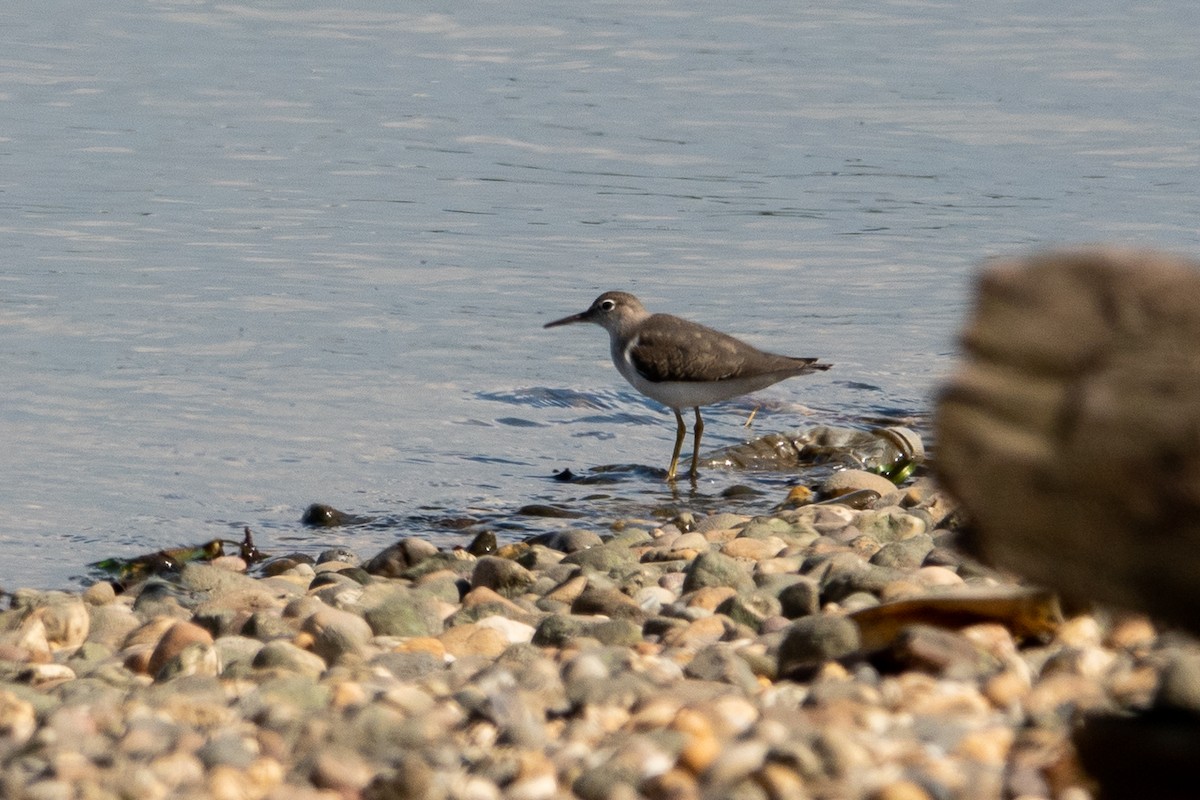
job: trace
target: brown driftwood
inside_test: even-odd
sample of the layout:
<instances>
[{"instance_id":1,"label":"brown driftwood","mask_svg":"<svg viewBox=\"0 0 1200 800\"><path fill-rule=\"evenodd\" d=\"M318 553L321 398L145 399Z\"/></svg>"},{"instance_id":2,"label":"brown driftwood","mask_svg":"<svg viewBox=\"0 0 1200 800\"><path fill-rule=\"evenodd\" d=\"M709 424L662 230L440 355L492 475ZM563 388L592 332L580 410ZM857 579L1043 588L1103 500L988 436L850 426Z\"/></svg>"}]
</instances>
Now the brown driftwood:
<instances>
[{"instance_id":1,"label":"brown driftwood","mask_svg":"<svg viewBox=\"0 0 1200 800\"><path fill-rule=\"evenodd\" d=\"M1117 250L1093 250L1051 253L991 264L980 281L976 309L963 337L966 361L939 399L936 423L937 462L942 478L973 520L979 554L1074 599L1093 600L1148 612L1162 620L1200 632L1200 270L1196 265L1164 254Z\"/></svg>"}]
</instances>

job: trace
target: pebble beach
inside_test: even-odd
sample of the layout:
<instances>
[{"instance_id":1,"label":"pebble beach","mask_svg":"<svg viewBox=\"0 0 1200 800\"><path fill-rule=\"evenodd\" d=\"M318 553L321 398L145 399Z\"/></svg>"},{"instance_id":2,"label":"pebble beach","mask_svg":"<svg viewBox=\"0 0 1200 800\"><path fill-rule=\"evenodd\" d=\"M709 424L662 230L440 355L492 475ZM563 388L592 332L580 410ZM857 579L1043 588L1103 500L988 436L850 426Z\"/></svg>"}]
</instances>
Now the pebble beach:
<instances>
[{"instance_id":1,"label":"pebble beach","mask_svg":"<svg viewBox=\"0 0 1200 800\"><path fill-rule=\"evenodd\" d=\"M106 798L557 800L868 798L872 800L940 800L944 798L1093 798L1095 787L1078 763L1070 736L1083 715L1194 701L1192 644L1139 616L1067 608L962 554L955 506L928 477L899 488L885 486L870 503L806 502L803 497L773 498L760 516L683 513L673 520L612 519L606 532L567 529L496 547L442 548L406 537L380 553L328 552L318 559L280 558L251 569L237 556L187 564L175 575L151 577L122 591L100 581L80 592L16 590L0 622L0 793L15 800Z\"/></svg>"}]
</instances>

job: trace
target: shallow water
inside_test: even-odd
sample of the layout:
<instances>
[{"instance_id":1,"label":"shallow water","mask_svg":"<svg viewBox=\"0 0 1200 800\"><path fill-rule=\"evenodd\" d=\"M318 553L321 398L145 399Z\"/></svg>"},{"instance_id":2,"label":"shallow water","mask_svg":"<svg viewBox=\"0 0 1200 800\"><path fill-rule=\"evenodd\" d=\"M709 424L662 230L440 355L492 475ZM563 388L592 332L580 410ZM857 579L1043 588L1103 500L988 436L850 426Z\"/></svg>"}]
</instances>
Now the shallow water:
<instances>
[{"instance_id":1,"label":"shallow water","mask_svg":"<svg viewBox=\"0 0 1200 800\"><path fill-rule=\"evenodd\" d=\"M475 520L515 532L665 507L705 507L736 483L766 492L746 509L776 502L790 476L706 473L693 496L672 497L658 477L674 440L673 417L626 386L608 362L606 334L593 327L541 330L543 322L583 309L603 289L634 290L651 308L691 316L775 350L834 361L834 371L783 383L760 394L759 434L812 423L863 424L876 417L926 417L938 381L950 368L972 276L983 258L1062 243L1115 240L1196 254L1200 157L1193 4L874 3L803 9L776 3L737 12L720 3L476 4L407 4L402 12L293 3L268 7L118 0L100 6L55 1L0 10L0 351L5 373L0 408L1 587L66 585L95 560L254 531L264 551L347 545L366 555L409 532L462 542ZM298 524L303 507L314 500L376 518L372 525L315 534ZM707 446L739 442L750 399L708 410ZM556 471L632 463L602 488L552 481ZM581 509L585 518L565 521L511 516L532 502Z\"/></svg>"}]
</instances>

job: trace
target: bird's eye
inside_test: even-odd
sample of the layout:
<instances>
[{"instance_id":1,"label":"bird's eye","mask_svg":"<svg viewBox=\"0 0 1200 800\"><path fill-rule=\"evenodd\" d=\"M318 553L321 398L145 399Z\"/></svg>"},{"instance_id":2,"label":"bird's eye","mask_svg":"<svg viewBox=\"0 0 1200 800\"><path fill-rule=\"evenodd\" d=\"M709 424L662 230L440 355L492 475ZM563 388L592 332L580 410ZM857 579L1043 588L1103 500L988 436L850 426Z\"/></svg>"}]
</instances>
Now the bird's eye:
<instances>
[{"instance_id":1,"label":"bird's eye","mask_svg":"<svg viewBox=\"0 0 1200 800\"><path fill-rule=\"evenodd\" d=\"M610 299L606 299L600 303L600 309L604 311L612 311L616 305L615 301Z\"/></svg>"}]
</instances>

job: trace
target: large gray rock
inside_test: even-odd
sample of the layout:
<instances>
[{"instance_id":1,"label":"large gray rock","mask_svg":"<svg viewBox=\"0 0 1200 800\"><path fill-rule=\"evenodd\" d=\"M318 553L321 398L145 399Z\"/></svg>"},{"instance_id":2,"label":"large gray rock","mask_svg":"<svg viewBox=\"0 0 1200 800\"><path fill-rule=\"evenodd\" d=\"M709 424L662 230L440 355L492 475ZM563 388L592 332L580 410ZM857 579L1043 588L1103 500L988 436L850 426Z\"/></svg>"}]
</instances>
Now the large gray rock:
<instances>
[{"instance_id":1,"label":"large gray rock","mask_svg":"<svg viewBox=\"0 0 1200 800\"><path fill-rule=\"evenodd\" d=\"M938 402L936 426L938 471L975 523L977 549L991 560L1075 598L1097 600L1148 611L1162 619L1200 632L1200 349L1200 272L1195 264L1161 254L1120 250L1053 253L995 263L981 277L974 315L962 337L967 358Z\"/></svg>"}]
</instances>

